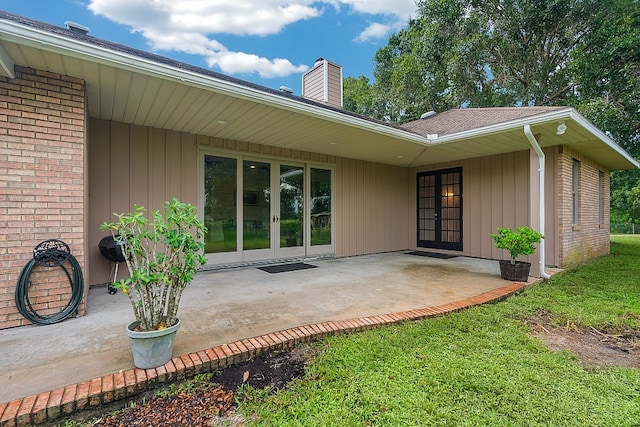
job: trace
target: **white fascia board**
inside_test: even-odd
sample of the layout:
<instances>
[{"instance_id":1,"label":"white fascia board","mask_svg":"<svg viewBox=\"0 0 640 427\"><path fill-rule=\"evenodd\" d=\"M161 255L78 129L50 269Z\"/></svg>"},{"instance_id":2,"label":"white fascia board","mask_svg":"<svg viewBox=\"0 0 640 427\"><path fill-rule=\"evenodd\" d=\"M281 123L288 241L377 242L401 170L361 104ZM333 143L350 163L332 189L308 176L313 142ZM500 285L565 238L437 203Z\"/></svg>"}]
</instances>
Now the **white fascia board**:
<instances>
[{"instance_id":1,"label":"white fascia board","mask_svg":"<svg viewBox=\"0 0 640 427\"><path fill-rule=\"evenodd\" d=\"M150 76L157 77L206 90L213 91L231 96L264 104L354 127L410 142L426 145L428 140L423 136L382 124L272 94L250 87L187 70L177 68L133 55L116 51L97 45L75 40L56 34L26 26L12 21L0 20L0 39L61 54Z\"/></svg>"},{"instance_id":2,"label":"white fascia board","mask_svg":"<svg viewBox=\"0 0 640 427\"><path fill-rule=\"evenodd\" d=\"M459 141L465 139L488 135L517 129L527 125L533 126L540 124L558 121L572 120L591 133L595 137L618 154L622 156L636 168L640 168L640 163L614 141L603 132L588 121L573 108L569 107L563 109L530 117L470 130L447 135L429 140L429 145L435 145L444 144Z\"/></svg>"},{"instance_id":3,"label":"white fascia board","mask_svg":"<svg viewBox=\"0 0 640 427\"><path fill-rule=\"evenodd\" d=\"M640 163L625 150L621 147L612 139L572 108L570 113L572 119L581 125L605 144L634 165L635 168L640 168Z\"/></svg>"}]
</instances>

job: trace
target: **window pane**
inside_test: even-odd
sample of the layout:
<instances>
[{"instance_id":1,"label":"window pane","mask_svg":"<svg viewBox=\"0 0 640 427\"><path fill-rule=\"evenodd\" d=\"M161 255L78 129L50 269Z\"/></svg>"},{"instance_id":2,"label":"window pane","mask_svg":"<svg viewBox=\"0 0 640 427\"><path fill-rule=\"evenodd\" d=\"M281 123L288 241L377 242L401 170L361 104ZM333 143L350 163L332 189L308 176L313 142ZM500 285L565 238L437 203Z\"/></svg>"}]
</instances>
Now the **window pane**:
<instances>
[{"instance_id":1,"label":"window pane","mask_svg":"<svg viewBox=\"0 0 640 427\"><path fill-rule=\"evenodd\" d=\"M206 246L205 253L235 252L237 248L236 239L236 209L237 203L236 199L237 187L237 159L207 155L204 160L205 164L204 173L204 194L205 198L204 207L204 221L208 230L205 238Z\"/></svg>"},{"instance_id":2,"label":"window pane","mask_svg":"<svg viewBox=\"0 0 640 427\"><path fill-rule=\"evenodd\" d=\"M304 187L303 183L304 171L303 167L280 165L280 247L296 247L304 245L303 238L304 211L303 207L304 203Z\"/></svg>"},{"instance_id":3,"label":"window pane","mask_svg":"<svg viewBox=\"0 0 640 427\"><path fill-rule=\"evenodd\" d=\"M311 227L311 246L322 245L331 245L331 170L319 169L311 168L311 186L310 205Z\"/></svg>"},{"instance_id":4,"label":"window pane","mask_svg":"<svg viewBox=\"0 0 640 427\"><path fill-rule=\"evenodd\" d=\"M270 235L271 229L271 165L268 163L244 160L243 163L243 250L260 249L267 249L271 247Z\"/></svg>"}]
</instances>

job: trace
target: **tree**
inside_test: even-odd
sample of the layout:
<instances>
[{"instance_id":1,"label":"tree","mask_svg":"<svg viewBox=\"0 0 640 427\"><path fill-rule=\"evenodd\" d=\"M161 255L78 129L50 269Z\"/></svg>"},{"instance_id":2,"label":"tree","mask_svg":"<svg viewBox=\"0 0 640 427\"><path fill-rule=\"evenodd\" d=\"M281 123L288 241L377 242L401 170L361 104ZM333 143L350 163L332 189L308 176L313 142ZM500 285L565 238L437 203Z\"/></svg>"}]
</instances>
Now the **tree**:
<instances>
[{"instance_id":1,"label":"tree","mask_svg":"<svg viewBox=\"0 0 640 427\"><path fill-rule=\"evenodd\" d=\"M577 47L573 54L571 69L575 79L579 84L578 88L580 97L578 108L588 119L601 129L605 130L624 148L636 157L640 156L640 33L640 5L637 0L602 0L594 21L599 25L593 25L582 44ZM611 182L611 222L640 222L640 171L635 170L613 172Z\"/></svg>"},{"instance_id":2,"label":"tree","mask_svg":"<svg viewBox=\"0 0 640 427\"><path fill-rule=\"evenodd\" d=\"M591 26L591 17L598 6L597 0L423 0L418 3L420 15L409 22L408 27L391 36L387 45L378 51L374 59L374 82L371 89L385 111L383 116L394 123L416 119L427 110L443 111L450 108L464 106L575 105L575 83L569 68L572 52L581 43Z\"/></svg>"}]
</instances>

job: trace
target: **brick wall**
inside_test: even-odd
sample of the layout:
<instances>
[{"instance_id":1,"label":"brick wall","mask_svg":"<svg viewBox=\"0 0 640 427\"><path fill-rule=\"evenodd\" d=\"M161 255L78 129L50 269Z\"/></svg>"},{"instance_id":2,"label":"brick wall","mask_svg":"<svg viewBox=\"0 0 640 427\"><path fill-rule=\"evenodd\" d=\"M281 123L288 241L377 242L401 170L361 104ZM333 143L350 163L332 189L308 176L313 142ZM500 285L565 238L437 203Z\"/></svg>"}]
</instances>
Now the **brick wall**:
<instances>
[{"instance_id":1,"label":"brick wall","mask_svg":"<svg viewBox=\"0 0 640 427\"><path fill-rule=\"evenodd\" d=\"M609 230L610 212L609 208L610 200L610 172L605 167L565 146L561 146L559 150L559 206L558 218L559 230L559 255L561 267L568 267L579 264L596 257L609 254L610 248L610 239ZM577 223L573 223L572 206L572 189L573 163L574 159L579 161L579 180L578 219ZM600 200L600 171L604 176L603 201ZM601 203L604 210L603 220L600 219L599 210Z\"/></svg>"},{"instance_id":2,"label":"brick wall","mask_svg":"<svg viewBox=\"0 0 640 427\"><path fill-rule=\"evenodd\" d=\"M74 256L85 271L84 241L85 153L86 123L85 88L82 80L43 71L15 66L15 79L0 77L0 329L23 325L29 323L17 310L14 300L15 287L21 270L32 257L32 251L37 244L48 239L60 239L68 244ZM68 279L60 267L49 269L39 266L34 269L29 294L36 309L46 315L56 311L69 300L71 294ZM79 309L80 314L84 314L84 300Z\"/></svg>"}]
</instances>

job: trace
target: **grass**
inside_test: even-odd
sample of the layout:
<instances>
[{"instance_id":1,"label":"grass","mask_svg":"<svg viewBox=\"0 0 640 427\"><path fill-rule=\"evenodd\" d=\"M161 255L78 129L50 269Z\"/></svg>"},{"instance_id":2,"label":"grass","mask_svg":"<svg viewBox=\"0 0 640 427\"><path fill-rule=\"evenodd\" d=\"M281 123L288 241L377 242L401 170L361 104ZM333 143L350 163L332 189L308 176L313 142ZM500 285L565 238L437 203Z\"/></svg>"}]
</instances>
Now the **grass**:
<instances>
[{"instance_id":1,"label":"grass","mask_svg":"<svg viewBox=\"0 0 640 427\"><path fill-rule=\"evenodd\" d=\"M640 328L640 262L640 238L615 236L612 240L612 255L564 273L505 301L434 319L318 341L322 353L307 369L306 376L291 383L289 388L274 394L244 388L239 396L239 409L255 426L305 426L328 425L353 426L414 426L431 425L486 426L640 426L640 371L626 368L584 369L573 354L567 351L553 352L528 334L526 319L543 310L559 325L573 324L601 328Z\"/></svg>"}]
</instances>

